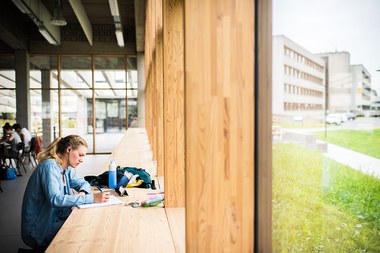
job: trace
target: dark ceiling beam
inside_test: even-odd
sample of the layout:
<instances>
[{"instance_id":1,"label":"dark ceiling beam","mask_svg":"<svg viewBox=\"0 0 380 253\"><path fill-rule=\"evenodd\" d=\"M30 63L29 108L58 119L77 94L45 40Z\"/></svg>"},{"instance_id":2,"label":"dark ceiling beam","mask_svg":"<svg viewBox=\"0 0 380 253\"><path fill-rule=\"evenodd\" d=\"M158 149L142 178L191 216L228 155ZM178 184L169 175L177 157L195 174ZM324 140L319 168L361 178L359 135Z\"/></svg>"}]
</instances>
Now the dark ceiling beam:
<instances>
[{"instance_id":1,"label":"dark ceiling beam","mask_svg":"<svg viewBox=\"0 0 380 253\"><path fill-rule=\"evenodd\" d=\"M9 6L6 8L0 8L0 39L11 48L15 50L27 49L28 45L27 41L28 41L26 34L25 28L20 25L18 18L22 15L17 13L17 15L9 10L12 7L14 11L18 11L15 6ZM9 1L5 1L8 2L3 5L9 5L14 3Z\"/></svg>"},{"instance_id":2,"label":"dark ceiling beam","mask_svg":"<svg viewBox=\"0 0 380 253\"><path fill-rule=\"evenodd\" d=\"M69 0L69 2L85 34L88 41L91 46L93 45L93 32L91 24L89 20L86 12L81 0Z\"/></svg>"},{"instance_id":3,"label":"dark ceiling beam","mask_svg":"<svg viewBox=\"0 0 380 253\"><path fill-rule=\"evenodd\" d=\"M146 5L145 0L134 0L135 16L135 22L136 42L136 52L144 52L145 42L145 17Z\"/></svg>"},{"instance_id":4,"label":"dark ceiling beam","mask_svg":"<svg viewBox=\"0 0 380 253\"><path fill-rule=\"evenodd\" d=\"M36 29L42 34L49 43L56 45L61 45L61 38L60 29L58 26L51 24L52 16L49 11L46 7L41 0L12 0L17 7L18 7L20 12L24 13L24 15L28 16L32 22L36 25Z\"/></svg>"}]
</instances>

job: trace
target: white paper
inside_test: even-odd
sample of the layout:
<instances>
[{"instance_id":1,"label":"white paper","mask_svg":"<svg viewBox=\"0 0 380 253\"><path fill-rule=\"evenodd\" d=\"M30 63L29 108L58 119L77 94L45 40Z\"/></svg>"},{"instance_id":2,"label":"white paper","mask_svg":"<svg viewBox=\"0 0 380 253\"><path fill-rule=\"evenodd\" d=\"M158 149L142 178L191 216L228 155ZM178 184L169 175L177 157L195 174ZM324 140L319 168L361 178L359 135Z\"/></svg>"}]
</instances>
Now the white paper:
<instances>
[{"instance_id":1,"label":"white paper","mask_svg":"<svg viewBox=\"0 0 380 253\"><path fill-rule=\"evenodd\" d=\"M81 209L97 207L108 206L120 204L124 203L116 197L110 194L109 199L107 202L93 203L89 204L85 204L77 205L77 207Z\"/></svg>"}]
</instances>

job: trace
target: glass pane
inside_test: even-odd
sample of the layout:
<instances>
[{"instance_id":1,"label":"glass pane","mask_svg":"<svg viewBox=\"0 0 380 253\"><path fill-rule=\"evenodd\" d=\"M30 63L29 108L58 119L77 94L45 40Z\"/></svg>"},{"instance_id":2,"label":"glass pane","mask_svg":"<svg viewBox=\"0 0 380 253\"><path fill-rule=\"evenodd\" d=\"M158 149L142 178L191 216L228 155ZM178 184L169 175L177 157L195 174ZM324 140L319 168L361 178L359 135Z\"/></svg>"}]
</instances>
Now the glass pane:
<instances>
[{"instance_id":1,"label":"glass pane","mask_svg":"<svg viewBox=\"0 0 380 253\"><path fill-rule=\"evenodd\" d=\"M93 141L92 130L90 133L88 127L92 125L92 114L90 115L92 107L91 103L92 93L92 61L90 56L61 56L61 101L62 123L62 135L66 136L70 134L76 134L84 137L88 144L88 153L94 152L93 147Z\"/></svg>"},{"instance_id":2,"label":"glass pane","mask_svg":"<svg viewBox=\"0 0 380 253\"><path fill-rule=\"evenodd\" d=\"M7 121L11 124L15 123L16 111L16 103L15 82L15 73L14 69L8 69L14 67L14 64L12 64L12 58L3 55L0 59L0 118L0 125L3 126Z\"/></svg>"},{"instance_id":3,"label":"glass pane","mask_svg":"<svg viewBox=\"0 0 380 253\"><path fill-rule=\"evenodd\" d=\"M42 56L34 55L30 57L30 87L31 119L32 131L42 137L42 141L43 147L45 147L58 137L58 95L57 90L58 86L57 75L57 56Z\"/></svg>"},{"instance_id":4,"label":"glass pane","mask_svg":"<svg viewBox=\"0 0 380 253\"><path fill-rule=\"evenodd\" d=\"M138 95L138 81L137 62L137 58L135 57L128 57L127 60L127 68L128 66L127 75L127 83L128 91L127 89L128 105L128 126L131 127L131 123L134 119L138 121L138 107L137 103ZM135 125L133 123L132 127Z\"/></svg>"},{"instance_id":5,"label":"glass pane","mask_svg":"<svg viewBox=\"0 0 380 253\"><path fill-rule=\"evenodd\" d=\"M30 75L32 114L32 121L33 129L41 135L45 135L47 145L50 135L50 141L58 136L59 130L58 112L60 107L62 114L61 128L63 137L69 134L76 134L84 136L89 145L88 153L97 152L110 152L123 135L127 126L127 115L137 115L137 82L136 57L127 58L123 57L94 57L95 64L94 81L92 79L92 71L91 56L37 56L31 56ZM61 59L61 99L61 106L58 105L58 80L57 59ZM92 89L94 85L95 105L93 106ZM93 135L95 133L96 150L93 145ZM93 107L96 116L93 124ZM126 104L128 95L128 113ZM92 131L95 123L96 132ZM125 66L129 67L127 72Z\"/></svg>"},{"instance_id":6,"label":"glass pane","mask_svg":"<svg viewBox=\"0 0 380 253\"><path fill-rule=\"evenodd\" d=\"M70 89L74 88L81 89L92 89L92 70L91 57L87 56L61 56L61 84L63 89Z\"/></svg>"},{"instance_id":7,"label":"glass pane","mask_svg":"<svg viewBox=\"0 0 380 253\"><path fill-rule=\"evenodd\" d=\"M125 57L95 57L95 70L94 74L95 78L94 82L95 92L95 108L96 135L95 139L97 152L111 152L116 145L118 144L126 130L126 116L125 107L127 83L127 76L125 68Z\"/></svg>"},{"instance_id":8,"label":"glass pane","mask_svg":"<svg viewBox=\"0 0 380 253\"><path fill-rule=\"evenodd\" d=\"M378 100L379 83L379 63L376 56L380 53L378 48L379 40L372 37L379 32L372 22L379 17L377 11L380 6L377 2L365 6L359 1L323 1L273 0L273 54L272 77L273 155L272 202L273 252L380 252L380 212L378 207L380 184L379 162L380 154L377 147L380 140L380 119L370 113L378 111L374 101ZM364 45L354 42L354 38L374 38Z\"/></svg>"},{"instance_id":9,"label":"glass pane","mask_svg":"<svg viewBox=\"0 0 380 253\"><path fill-rule=\"evenodd\" d=\"M14 86L14 80L13 82L6 76L10 76L10 75L9 71L6 71L0 70L0 121L0 125L3 126L7 121L11 124L15 123L16 111L16 94Z\"/></svg>"}]
</instances>

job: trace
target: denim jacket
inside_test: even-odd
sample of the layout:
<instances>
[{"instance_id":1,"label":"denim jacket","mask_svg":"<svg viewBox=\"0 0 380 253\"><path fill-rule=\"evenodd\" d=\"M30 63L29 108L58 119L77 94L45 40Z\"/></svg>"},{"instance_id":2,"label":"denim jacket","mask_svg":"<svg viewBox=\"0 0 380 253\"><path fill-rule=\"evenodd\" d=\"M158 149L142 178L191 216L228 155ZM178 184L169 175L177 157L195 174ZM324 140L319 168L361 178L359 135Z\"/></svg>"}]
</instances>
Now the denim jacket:
<instances>
[{"instance_id":1,"label":"denim jacket","mask_svg":"<svg viewBox=\"0 0 380 253\"><path fill-rule=\"evenodd\" d=\"M71 212L73 206L80 204L93 203L94 199L92 194L74 196L71 192L70 187L78 191L83 190L90 194L92 189L89 183L82 178L78 177L73 169L69 167L64 171L54 159L48 159L38 165L30 177L24 195L22 206L22 215L21 230L22 238L25 243L33 248L40 247L47 247L63 224Z\"/></svg>"}]
</instances>

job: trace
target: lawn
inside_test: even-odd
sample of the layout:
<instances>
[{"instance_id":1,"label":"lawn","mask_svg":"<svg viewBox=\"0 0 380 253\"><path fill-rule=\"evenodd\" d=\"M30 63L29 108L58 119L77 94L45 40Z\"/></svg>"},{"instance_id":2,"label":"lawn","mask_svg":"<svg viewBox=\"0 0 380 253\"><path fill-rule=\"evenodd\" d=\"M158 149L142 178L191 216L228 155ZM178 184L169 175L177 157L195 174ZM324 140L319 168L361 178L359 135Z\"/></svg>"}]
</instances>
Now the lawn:
<instances>
[{"instance_id":1,"label":"lawn","mask_svg":"<svg viewBox=\"0 0 380 253\"><path fill-rule=\"evenodd\" d=\"M380 181L373 177L361 173L327 158L317 151L304 148L295 144L278 143L273 145L273 201L272 205L273 215L273 252L380 252L380 209L378 205L380 201Z\"/></svg>"},{"instance_id":2,"label":"lawn","mask_svg":"<svg viewBox=\"0 0 380 253\"><path fill-rule=\"evenodd\" d=\"M325 138L325 132L317 132L315 133L318 139L355 151L380 159L380 142L380 129L373 130L367 131L349 130L329 131L327 133L327 138Z\"/></svg>"}]
</instances>

